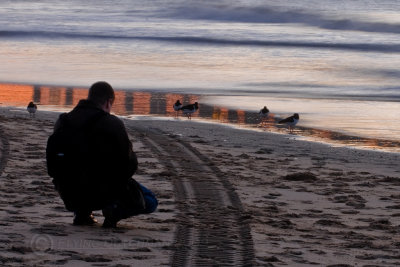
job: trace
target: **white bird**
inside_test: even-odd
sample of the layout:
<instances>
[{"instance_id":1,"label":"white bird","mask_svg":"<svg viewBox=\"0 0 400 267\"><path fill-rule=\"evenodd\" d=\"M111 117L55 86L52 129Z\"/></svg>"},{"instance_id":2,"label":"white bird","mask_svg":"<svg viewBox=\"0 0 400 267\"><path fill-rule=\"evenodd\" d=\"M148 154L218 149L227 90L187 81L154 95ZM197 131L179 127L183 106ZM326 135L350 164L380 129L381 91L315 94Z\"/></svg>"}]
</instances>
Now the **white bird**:
<instances>
[{"instance_id":1,"label":"white bird","mask_svg":"<svg viewBox=\"0 0 400 267\"><path fill-rule=\"evenodd\" d=\"M37 109L37 105L32 102L30 102L27 107L27 111L29 112L30 117L35 117L35 114Z\"/></svg>"},{"instance_id":2,"label":"white bird","mask_svg":"<svg viewBox=\"0 0 400 267\"><path fill-rule=\"evenodd\" d=\"M265 124L263 123L267 122L269 115L269 110L265 105L264 108L259 111L259 115L261 120L261 124Z\"/></svg>"},{"instance_id":3,"label":"white bird","mask_svg":"<svg viewBox=\"0 0 400 267\"><path fill-rule=\"evenodd\" d=\"M181 100L177 100L173 106L173 108L176 112L175 116L176 118L178 117L178 113L179 111L183 106L180 101Z\"/></svg>"},{"instance_id":4,"label":"white bird","mask_svg":"<svg viewBox=\"0 0 400 267\"><path fill-rule=\"evenodd\" d=\"M181 109L184 115L185 114L188 118L189 119L191 119L192 113L196 112L199 108L198 106L198 102L193 103L195 104L191 104L181 107L180 111Z\"/></svg>"},{"instance_id":5,"label":"white bird","mask_svg":"<svg viewBox=\"0 0 400 267\"><path fill-rule=\"evenodd\" d=\"M279 122L277 123L284 124L288 125L289 131L292 132L294 128L294 126L298 123L299 119L299 115L298 113L294 113L293 115L289 117L279 121Z\"/></svg>"}]
</instances>

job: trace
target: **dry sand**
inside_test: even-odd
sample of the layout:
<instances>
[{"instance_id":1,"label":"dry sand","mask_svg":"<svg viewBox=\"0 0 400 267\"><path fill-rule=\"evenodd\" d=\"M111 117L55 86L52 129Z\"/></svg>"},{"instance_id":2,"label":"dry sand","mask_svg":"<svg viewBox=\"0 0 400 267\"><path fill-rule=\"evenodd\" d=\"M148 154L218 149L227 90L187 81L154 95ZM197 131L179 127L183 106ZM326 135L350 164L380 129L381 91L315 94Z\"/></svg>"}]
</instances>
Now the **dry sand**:
<instances>
[{"instance_id":1,"label":"dry sand","mask_svg":"<svg viewBox=\"0 0 400 267\"><path fill-rule=\"evenodd\" d=\"M117 229L103 229L101 212L94 212L100 224L92 227L72 226L72 213L65 210L46 172L45 157L46 142L58 114L40 111L31 119L26 111L12 108L0 108L0 226L0 265L6 266L252 266L400 266L400 154L332 147L316 143L294 140L293 136L237 129L228 126L200 123L183 119L150 120L124 120L141 164L135 178L156 193L160 201L159 210L152 214L134 217L120 222Z\"/></svg>"}]
</instances>

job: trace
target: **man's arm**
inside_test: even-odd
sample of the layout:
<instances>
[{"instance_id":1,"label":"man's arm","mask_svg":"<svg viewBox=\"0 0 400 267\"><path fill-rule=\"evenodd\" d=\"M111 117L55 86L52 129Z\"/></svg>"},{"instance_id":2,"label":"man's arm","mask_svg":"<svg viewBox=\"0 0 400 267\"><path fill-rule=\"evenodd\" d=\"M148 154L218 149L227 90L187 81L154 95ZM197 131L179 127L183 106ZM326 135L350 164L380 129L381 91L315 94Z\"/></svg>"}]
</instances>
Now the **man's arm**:
<instances>
[{"instance_id":1,"label":"man's arm","mask_svg":"<svg viewBox=\"0 0 400 267\"><path fill-rule=\"evenodd\" d=\"M115 155L118 159L121 170L120 168L119 172L123 173L125 178L130 178L136 171L138 167L138 162L136 154L133 150L132 144L127 133L124 123L121 120L114 116L111 116L112 118L112 133L115 145Z\"/></svg>"}]
</instances>

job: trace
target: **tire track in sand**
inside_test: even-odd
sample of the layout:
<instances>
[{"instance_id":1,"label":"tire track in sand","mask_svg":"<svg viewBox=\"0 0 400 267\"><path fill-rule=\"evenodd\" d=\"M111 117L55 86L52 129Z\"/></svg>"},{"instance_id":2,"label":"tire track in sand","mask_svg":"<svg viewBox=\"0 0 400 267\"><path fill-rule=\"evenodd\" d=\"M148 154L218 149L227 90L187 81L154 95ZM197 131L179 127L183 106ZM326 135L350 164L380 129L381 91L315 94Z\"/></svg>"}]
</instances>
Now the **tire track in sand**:
<instances>
[{"instance_id":1,"label":"tire track in sand","mask_svg":"<svg viewBox=\"0 0 400 267\"><path fill-rule=\"evenodd\" d=\"M0 176L1 176L8 160L9 148L8 138L5 132L0 125Z\"/></svg>"},{"instance_id":2,"label":"tire track in sand","mask_svg":"<svg viewBox=\"0 0 400 267\"><path fill-rule=\"evenodd\" d=\"M171 266L254 266L254 249L248 220L250 217L245 213L240 200L233 187L221 171L203 154L186 142L164 133L159 129L142 128L137 126L129 128L145 134L141 137L141 141L152 150L171 175L175 191L178 211L177 226L174 243L174 252L171 259Z\"/></svg>"}]
</instances>

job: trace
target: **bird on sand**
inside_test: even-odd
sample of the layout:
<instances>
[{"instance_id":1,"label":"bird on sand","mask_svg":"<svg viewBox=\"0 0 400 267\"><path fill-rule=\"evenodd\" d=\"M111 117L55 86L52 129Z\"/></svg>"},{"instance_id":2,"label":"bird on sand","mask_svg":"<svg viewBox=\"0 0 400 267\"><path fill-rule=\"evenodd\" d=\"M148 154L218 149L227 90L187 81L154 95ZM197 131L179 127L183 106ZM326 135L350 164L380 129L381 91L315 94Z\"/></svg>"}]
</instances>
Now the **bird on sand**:
<instances>
[{"instance_id":1,"label":"bird on sand","mask_svg":"<svg viewBox=\"0 0 400 267\"><path fill-rule=\"evenodd\" d=\"M183 106L180 101L181 100L177 100L173 106L173 108L176 112L175 116L176 118L178 117L178 113L179 111Z\"/></svg>"},{"instance_id":2,"label":"bird on sand","mask_svg":"<svg viewBox=\"0 0 400 267\"><path fill-rule=\"evenodd\" d=\"M294 126L298 123L299 119L299 114L297 113L295 113L291 116L286 118L279 121L278 123L283 124L284 124L288 125L289 131L292 132L294 128Z\"/></svg>"},{"instance_id":3,"label":"bird on sand","mask_svg":"<svg viewBox=\"0 0 400 267\"><path fill-rule=\"evenodd\" d=\"M198 102L193 103L195 104L184 105L186 106L181 107L180 111L181 109L184 115L185 114L188 118L189 119L191 119L192 113L196 112L199 108L198 106Z\"/></svg>"},{"instance_id":4,"label":"bird on sand","mask_svg":"<svg viewBox=\"0 0 400 267\"><path fill-rule=\"evenodd\" d=\"M268 119L269 114L269 110L265 105L264 108L259 111L259 115L261 120L261 124L264 124Z\"/></svg>"},{"instance_id":5,"label":"bird on sand","mask_svg":"<svg viewBox=\"0 0 400 267\"><path fill-rule=\"evenodd\" d=\"M30 117L35 117L35 114L37 109L37 105L32 102L29 102L28 107L27 105L27 110L29 113Z\"/></svg>"}]
</instances>

